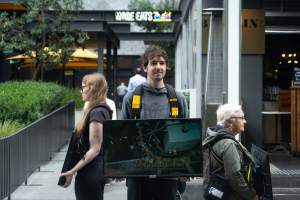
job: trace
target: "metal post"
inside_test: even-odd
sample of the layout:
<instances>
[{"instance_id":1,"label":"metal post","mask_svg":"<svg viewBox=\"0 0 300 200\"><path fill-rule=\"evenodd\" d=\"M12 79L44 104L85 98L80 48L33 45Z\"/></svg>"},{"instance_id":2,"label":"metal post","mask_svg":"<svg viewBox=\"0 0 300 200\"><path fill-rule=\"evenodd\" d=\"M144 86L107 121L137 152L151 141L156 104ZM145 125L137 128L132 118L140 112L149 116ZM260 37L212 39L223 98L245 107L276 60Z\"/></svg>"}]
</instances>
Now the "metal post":
<instances>
[{"instance_id":1,"label":"metal post","mask_svg":"<svg viewBox=\"0 0 300 200\"><path fill-rule=\"evenodd\" d=\"M8 176L9 174L8 179L8 194L9 192L8 196L8 200L11 200L11 140L9 140L8 143L8 163L9 161L8 167L9 165L8 170Z\"/></svg>"},{"instance_id":2,"label":"metal post","mask_svg":"<svg viewBox=\"0 0 300 200\"><path fill-rule=\"evenodd\" d=\"M115 93L114 97L114 101L117 102L116 87L117 89L117 75L116 77L117 73L118 63L117 51L117 47L113 47L113 62L112 60L113 64L113 81L114 95Z\"/></svg>"},{"instance_id":3,"label":"metal post","mask_svg":"<svg viewBox=\"0 0 300 200\"><path fill-rule=\"evenodd\" d=\"M113 79L112 70L112 64L111 60L112 62L111 55L111 42L109 39L106 43L106 56L107 72L107 76L108 88L109 86L108 91L108 97L111 98L114 96L114 92L113 94L114 89L113 82L112 77Z\"/></svg>"},{"instance_id":4,"label":"metal post","mask_svg":"<svg viewBox=\"0 0 300 200\"><path fill-rule=\"evenodd\" d=\"M205 80L204 97L205 97L204 100L204 107L206 111L207 101L208 85L210 70L211 50L212 39L213 23L212 25L213 21L213 16L211 15L213 15L211 12L210 17L209 31L208 38L208 46L207 55L206 72Z\"/></svg>"},{"instance_id":5,"label":"metal post","mask_svg":"<svg viewBox=\"0 0 300 200\"><path fill-rule=\"evenodd\" d=\"M98 72L102 74L104 74L104 55L103 50L104 52L104 46L105 36L103 34L99 33L97 39L98 56Z\"/></svg>"}]
</instances>

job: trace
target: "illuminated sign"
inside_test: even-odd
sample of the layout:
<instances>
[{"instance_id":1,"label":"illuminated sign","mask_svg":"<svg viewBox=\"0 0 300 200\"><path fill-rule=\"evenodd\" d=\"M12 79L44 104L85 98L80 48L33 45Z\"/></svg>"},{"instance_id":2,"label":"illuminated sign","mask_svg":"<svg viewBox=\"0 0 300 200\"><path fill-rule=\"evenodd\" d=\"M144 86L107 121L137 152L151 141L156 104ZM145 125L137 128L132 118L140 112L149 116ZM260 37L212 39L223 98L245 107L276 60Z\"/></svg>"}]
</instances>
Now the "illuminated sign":
<instances>
[{"instance_id":1,"label":"illuminated sign","mask_svg":"<svg viewBox=\"0 0 300 200\"><path fill-rule=\"evenodd\" d=\"M172 12L170 11L162 11L164 12L158 11L116 11L115 14L115 21L124 22L138 22L142 21L155 22L172 22L171 16L172 18Z\"/></svg>"}]
</instances>

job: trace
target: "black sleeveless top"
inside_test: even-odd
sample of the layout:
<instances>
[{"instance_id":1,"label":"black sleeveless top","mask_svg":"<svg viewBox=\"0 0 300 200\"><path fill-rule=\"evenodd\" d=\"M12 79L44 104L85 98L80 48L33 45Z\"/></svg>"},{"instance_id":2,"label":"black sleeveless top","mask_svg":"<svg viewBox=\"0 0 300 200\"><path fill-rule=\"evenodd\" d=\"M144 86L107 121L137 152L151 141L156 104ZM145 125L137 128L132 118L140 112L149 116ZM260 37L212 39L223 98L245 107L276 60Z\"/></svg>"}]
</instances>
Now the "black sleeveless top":
<instances>
[{"instance_id":1,"label":"black sleeveless top","mask_svg":"<svg viewBox=\"0 0 300 200\"><path fill-rule=\"evenodd\" d=\"M112 119L112 112L108 105L104 104L100 104L91 109L84 124L83 131L81 136L78 140L77 142L79 147L78 151L82 151L81 154L81 158L83 157L85 153L89 150L90 146L89 139L89 126L91 122L98 122L102 124L103 124L103 121ZM101 169L97 169L101 171L102 171L102 166L103 162L102 160L103 150L103 146L101 143L101 148L100 152L97 157L88 164L78 171L78 174L82 173L86 171L92 170L92 171L96 170L99 166L96 167L95 164L98 163L97 165L101 164ZM104 132L103 135L105 134Z\"/></svg>"}]
</instances>

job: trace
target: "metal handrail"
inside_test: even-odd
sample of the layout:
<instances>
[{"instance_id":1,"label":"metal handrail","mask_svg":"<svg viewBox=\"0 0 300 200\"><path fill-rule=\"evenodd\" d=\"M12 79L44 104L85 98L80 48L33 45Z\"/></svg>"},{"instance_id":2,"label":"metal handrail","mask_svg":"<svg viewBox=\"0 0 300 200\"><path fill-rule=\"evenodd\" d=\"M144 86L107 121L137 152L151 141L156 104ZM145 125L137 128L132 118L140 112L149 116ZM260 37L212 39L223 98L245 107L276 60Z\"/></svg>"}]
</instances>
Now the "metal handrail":
<instances>
[{"instance_id":1,"label":"metal handrail","mask_svg":"<svg viewBox=\"0 0 300 200\"><path fill-rule=\"evenodd\" d=\"M27 178L46 161L51 160L51 155L65 144L66 144L71 135L74 126L75 116L75 102L70 102L69 104L58 109L25 127L19 131L14 135L1 139L0 140L0 200L6 197L10 200L10 194L20 186L23 182L27 183Z\"/></svg>"}]
</instances>

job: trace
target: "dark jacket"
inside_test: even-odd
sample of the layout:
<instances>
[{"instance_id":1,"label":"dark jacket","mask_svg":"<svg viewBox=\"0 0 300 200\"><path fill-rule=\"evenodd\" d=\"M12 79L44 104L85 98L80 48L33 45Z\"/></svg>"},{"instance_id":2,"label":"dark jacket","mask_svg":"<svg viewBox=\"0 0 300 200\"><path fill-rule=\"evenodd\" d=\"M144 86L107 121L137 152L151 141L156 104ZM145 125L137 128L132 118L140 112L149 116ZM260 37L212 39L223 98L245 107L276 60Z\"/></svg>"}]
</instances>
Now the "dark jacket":
<instances>
[{"instance_id":1,"label":"dark jacket","mask_svg":"<svg viewBox=\"0 0 300 200\"><path fill-rule=\"evenodd\" d=\"M253 189L251 181L247 182L247 174L249 163L254 163L253 157L244 146L240 143L229 138L224 138L214 143L214 141L219 137L228 137L235 138L225 127L217 126L212 128L208 128L207 132L207 136L203 142L203 149L205 152L204 158L207 162L204 168L204 181L203 185L206 190L209 174L209 155L210 155L210 167L212 171L223 176L228 180L230 187L232 191L229 198L231 200L251 200L256 196L256 191ZM212 149L216 154L218 156L223 160L223 165L215 159L212 154L210 154L208 154L208 145L213 143Z\"/></svg>"}]
</instances>

